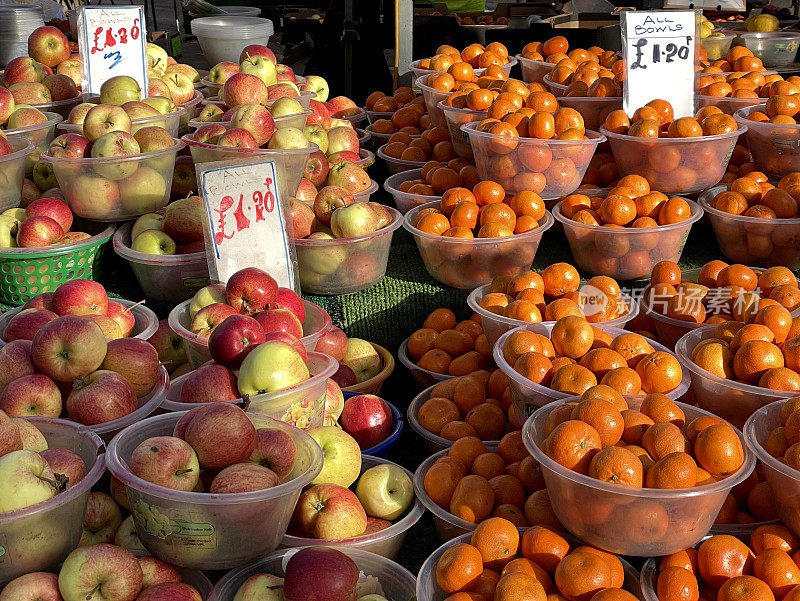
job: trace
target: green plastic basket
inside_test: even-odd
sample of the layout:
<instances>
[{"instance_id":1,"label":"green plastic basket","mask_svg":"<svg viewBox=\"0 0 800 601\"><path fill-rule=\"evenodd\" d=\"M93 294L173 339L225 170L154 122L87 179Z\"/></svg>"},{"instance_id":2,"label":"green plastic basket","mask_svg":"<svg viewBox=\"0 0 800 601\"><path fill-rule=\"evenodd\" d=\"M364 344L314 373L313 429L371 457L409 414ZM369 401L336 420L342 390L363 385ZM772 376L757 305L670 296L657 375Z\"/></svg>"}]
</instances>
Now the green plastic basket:
<instances>
[{"instance_id":1,"label":"green plastic basket","mask_svg":"<svg viewBox=\"0 0 800 601\"><path fill-rule=\"evenodd\" d=\"M95 268L99 267L105 245L111 238L116 227L112 223L90 238L61 246L51 246L40 249L18 248L0 248L0 302L10 306L18 306L27 302L36 295L54 290L63 283L77 279L93 279Z\"/></svg>"}]
</instances>

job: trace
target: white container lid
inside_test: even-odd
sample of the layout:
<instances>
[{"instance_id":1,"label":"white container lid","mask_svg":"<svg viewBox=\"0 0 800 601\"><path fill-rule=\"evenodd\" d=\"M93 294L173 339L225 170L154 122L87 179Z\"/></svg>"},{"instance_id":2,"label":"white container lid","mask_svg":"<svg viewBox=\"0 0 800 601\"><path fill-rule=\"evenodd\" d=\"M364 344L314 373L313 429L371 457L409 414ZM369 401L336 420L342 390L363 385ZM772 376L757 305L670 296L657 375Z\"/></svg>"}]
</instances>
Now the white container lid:
<instances>
[{"instance_id":1,"label":"white container lid","mask_svg":"<svg viewBox=\"0 0 800 601\"><path fill-rule=\"evenodd\" d=\"M274 32L274 27L272 21L266 18L223 15L198 18L191 21L192 33L199 37L234 39L239 38L262 37L270 37Z\"/></svg>"}]
</instances>

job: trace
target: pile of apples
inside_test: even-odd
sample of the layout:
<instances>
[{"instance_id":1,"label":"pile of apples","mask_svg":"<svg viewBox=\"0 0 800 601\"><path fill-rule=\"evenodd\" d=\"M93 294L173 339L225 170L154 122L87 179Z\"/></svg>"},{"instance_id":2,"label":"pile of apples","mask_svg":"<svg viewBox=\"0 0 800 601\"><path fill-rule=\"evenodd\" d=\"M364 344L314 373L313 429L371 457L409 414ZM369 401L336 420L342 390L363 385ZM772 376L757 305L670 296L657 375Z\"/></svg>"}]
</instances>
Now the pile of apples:
<instances>
[{"instance_id":1,"label":"pile of apples","mask_svg":"<svg viewBox=\"0 0 800 601\"><path fill-rule=\"evenodd\" d=\"M372 182L366 171L357 163L361 160L358 135L352 126L340 126L329 130L327 138L321 138L320 133L315 134L313 130L320 126L308 125L305 131L305 136L320 147L309 155L295 198L311 204L318 194L330 185L344 188L353 195L369 188Z\"/></svg>"},{"instance_id":2,"label":"pile of apples","mask_svg":"<svg viewBox=\"0 0 800 601\"><path fill-rule=\"evenodd\" d=\"M128 550L116 545L102 543L77 548L68 555L57 574L46 572L33 572L19 577L7 584L3 590L3 597L13 601L20 599L39 599L51 601L83 601L94 598L112 599L116 601L203 601L200 592L192 586L183 582L179 573L173 566L150 555L136 557Z\"/></svg>"},{"instance_id":3,"label":"pile of apples","mask_svg":"<svg viewBox=\"0 0 800 601\"><path fill-rule=\"evenodd\" d=\"M354 561L342 552L334 548L322 547L310 547L299 550L291 556L286 564L285 574L283 578L267 573L257 573L246 580L237 590L234 599L239 600L257 599L261 601L315 601L322 599L329 601L387 601L377 580L369 574L362 575Z\"/></svg>"},{"instance_id":4,"label":"pile of apples","mask_svg":"<svg viewBox=\"0 0 800 601\"><path fill-rule=\"evenodd\" d=\"M87 425L95 425L121 418L139 408L138 400L151 392L159 377L159 360L155 348L146 340L119 337L123 331L129 334L133 317L119 304L109 300L102 286L90 280L74 280L61 286L53 293L40 295L31 301L32 306L11 319L3 334L8 342L0 351L0 409L12 417L40 416L56 418L64 414L72 420ZM107 340L107 333L112 330L117 339Z\"/></svg>"},{"instance_id":5,"label":"pile of apples","mask_svg":"<svg viewBox=\"0 0 800 601\"><path fill-rule=\"evenodd\" d=\"M202 200L197 196L189 196L170 203L164 210L157 213L148 213L139 217L134 223L131 232L131 247L134 251L162 255L186 254L204 251L203 214L204 206Z\"/></svg>"},{"instance_id":6,"label":"pile of apples","mask_svg":"<svg viewBox=\"0 0 800 601\"><path fill-rule=\"evenodd\" d=\"M28 248L43 247L56 244L71 244L91 237L88 233L77 231L70 231L73 224L73 215L68 205L58 198L43 197L34 201L25 208L11 208L0 214L0 247L9 248L17 247Z\"/></svg>"}]
</instances>

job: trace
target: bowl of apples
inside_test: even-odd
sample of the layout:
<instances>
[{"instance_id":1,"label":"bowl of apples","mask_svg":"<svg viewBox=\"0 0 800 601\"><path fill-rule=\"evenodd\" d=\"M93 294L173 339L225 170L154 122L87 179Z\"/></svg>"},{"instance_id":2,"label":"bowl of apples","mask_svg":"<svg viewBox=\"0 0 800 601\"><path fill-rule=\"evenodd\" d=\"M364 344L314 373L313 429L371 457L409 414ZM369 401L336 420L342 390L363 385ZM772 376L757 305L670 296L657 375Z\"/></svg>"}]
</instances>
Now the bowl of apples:
<instances>
[{"instance_id":1,"label":"bowl of apples","mask_svg":"<svg viewBox=\"0 0 800 601\"><path fill-rule=\"evenodd\" d=\"M131 133L135 134L141 129L153 126L164 128L173 137L178 137L181 120L187 112L186 108L177 105L169 98L161 96L154 96L138 100L131 100L120 105L131 120ZM58 123L57 128L60 132L82 134L85 117L91 108L102 103L100 96L92 97L74 107L64 121Z\"/></svg>"},{"instance_id":2,"label":"bowl of apples","mask_svg":"<svg viewBox=\"0 0 800 601\"><path fill-rule=\"evenodd\" d=\"M40 154L46 151L53 139L58 124L62 121L62 117L56 113L50 112L43 112L33 107L17 107L5 122L3 132L8 140L23 140L30 141L34 147L26 162L26 175L32 177L34 165L38 160Z\"/></svg>"},{"instance_id":3,"label":"bowl of apples","mask_svg":"<svg viewBox=\"0 0 800 601\"><path fill-rule=\"evenodd\" d=\"M17 139L9 140L4 139L0 140L0 211L19 206L20 202L27 161L30 154L34 149L34 145L25 137Z\"/></svg>"},{"instance_id":4,"label":"bowl of apples","mask_svg":"<svg viewBox=\"0 0 800 601\"><path fill-rule=\"evenodd\" d=\"M5 552L16 558L14 562L0 562L0 586L24 574L47 569L60 563L77 545L81 537L84 513L91 488L97 483L105 471L104 443L98 435L79 424L65 420L42 417L10 418L0 410L0 471L4 484L0 493L0 537L4 542ZM36 478L33 473L40 473L45 479Z\"/></svg>"},{"instance_id":5,"label":"bowl of apples","mask_svg":"<svg viewBox=\"0 0 800 601\"><path fill-rule=\"evenodd\" d=\"M192 411L154 416L130 426L113 439L107 450L109 472L124 485L132 511L138 537L147 550L166 562L197 569L228 569L253 562L276 548L285 532L302 489L321 473L323 460L321 449L309 435L294 426L256 414L247 414L229 402L199 406ZM165 477L164 463L170 461L174 452L180 457L182 469Z\"/></svg>"}]
</instances>

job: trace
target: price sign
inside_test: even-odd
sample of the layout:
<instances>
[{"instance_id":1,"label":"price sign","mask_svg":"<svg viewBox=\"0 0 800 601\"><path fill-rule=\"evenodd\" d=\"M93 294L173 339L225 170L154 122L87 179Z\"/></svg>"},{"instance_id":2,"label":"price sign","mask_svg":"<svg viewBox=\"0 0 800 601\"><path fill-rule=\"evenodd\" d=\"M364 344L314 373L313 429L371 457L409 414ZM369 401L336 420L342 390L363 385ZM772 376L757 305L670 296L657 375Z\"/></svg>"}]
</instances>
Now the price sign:
<instances>
[{"instance_id":1,"label":"price sign","mask_svg":"<svg viewBox=\"0 0 800 601\"><path fill-rule=\"evenodd\" d=\"M207 218L204 222L206 249L211 280L225 282L230 276L244 267L253 266L265 270L283 287L294 288L297 280L294 243L286 231L286 214L280 198L277 169L274 162L256 162L244 164L209 163L198 174L201 196L205 202Z\"/></svg>"},{"instance_id":2,"label":"price sign","mask_svg":"<svg viewBox=\"0 0 800 601\"><path fill-rule=\"evenodd\" d=\"M146 36L143 10L141 6L94 6L81 8L78 17L78 39L83 68L83 90L92 94L98 94L103 83L114 76L126 75L135 79L146 95L147 86L148 60L146 52Z\"/></svg>"},{"instance_id":3,"label":"price sign","mask_svg":"<svg viewBox=\"0 0 800 601\"><path fill-rule=\"evenodd\" d=\"M627 11L622 13L621 25L623 56L627 69L623 93L623 108L629 116L637 109L654 99L665 99L673 106L675 118L694 116L695 78L694 68L696 57L697 22L694 11Z\"/></svg>"}]
</instances>

